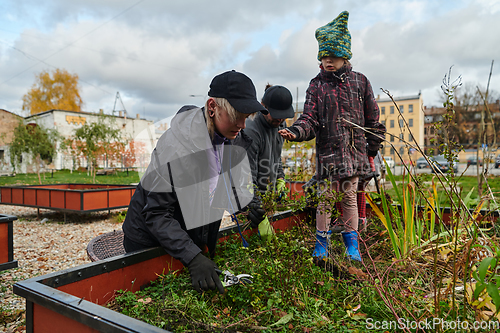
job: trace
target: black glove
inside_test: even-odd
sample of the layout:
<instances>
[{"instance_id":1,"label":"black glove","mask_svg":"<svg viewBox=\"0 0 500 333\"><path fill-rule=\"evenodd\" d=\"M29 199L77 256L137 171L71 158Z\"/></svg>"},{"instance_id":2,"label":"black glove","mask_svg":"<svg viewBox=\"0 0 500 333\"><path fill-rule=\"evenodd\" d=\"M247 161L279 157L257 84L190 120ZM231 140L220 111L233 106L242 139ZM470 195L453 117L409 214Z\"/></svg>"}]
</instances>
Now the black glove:
<instances>
[{"instance_id":1,"label":"black glove","mask_svg":"<svg viewBox=\"0 0 500 333\"><path fill-rule=\"evenodd\" d=\"M376 150L368 149L367 151L367 155L370 157L376 157L378 153L378 149Z\"/></svg>"},{"instance_id":2,"label":"black glove","mask_svg":"<svg viewBox=\"0 0 500 333\"><path fill-rule=\"evenodd\" d=\"M265 218L266 216L266 211L262 208L261 203L254 200L248 206L249 210L248 211L248 218L250 219L252 228L256 228Z\"/></svg>"},{"instance_id":3,"label":"black glove","mask_svg":"<svg viewBox=\"0 0 500 333\"><path fill-rule=\"evenodd\" d=\"M192 283L193 288L197 291L201 293L202 290L215 289L217 288L222 295L224 292L224 288L220 280L218 275L215 270L216 266L214 262L205 256L200 252L195 256L187 266L191 277Z\"/></svg>"},{"instance_id":4,"label":"black glove","mask_svg":"<svg viewBox=\"0 0 500 333\"><path fill-rule=\"evenodd\" d=\"M376 157L379 150L382 146L379 142L372 140L368 140L367 143L367 155L370 157Z\"/></svg>"}]
</instances>

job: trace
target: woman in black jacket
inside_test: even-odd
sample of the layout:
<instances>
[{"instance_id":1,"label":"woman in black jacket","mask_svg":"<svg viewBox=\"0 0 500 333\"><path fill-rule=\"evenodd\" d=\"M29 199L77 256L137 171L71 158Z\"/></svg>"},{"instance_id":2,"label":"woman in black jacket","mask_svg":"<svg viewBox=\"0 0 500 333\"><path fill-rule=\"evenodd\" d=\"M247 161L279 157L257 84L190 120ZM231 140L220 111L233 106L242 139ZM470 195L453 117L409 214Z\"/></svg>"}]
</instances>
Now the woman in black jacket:
<instances>
[{"instance_id":1,"label":"woman in black jacket","mask_svg":"<svg viewBox=\"0 0 500 333\"><path fill-rule=\"evenodd\" d=\"M251 80L245 75L232 70L216 76L211 82L209 96L204 108L189 106L182 107L171 121L170 127L160 138L151 156L151 161L131 200L123 228L125 236L124 245L127 252L161 245L168 254L182 262L189 270L194 288L198 291L217 288L223 294L224 289L215 270L217 265L201 253L207 248L210 255L214 255L220 221L225 210L235 213L248 205L253 198L253 194L249 191L252 180L246 150L252 141L241 131L245 126L246 118L258 111L267 112L265 108L257 101L255 88Z\"/></svg>"}]
</instances>

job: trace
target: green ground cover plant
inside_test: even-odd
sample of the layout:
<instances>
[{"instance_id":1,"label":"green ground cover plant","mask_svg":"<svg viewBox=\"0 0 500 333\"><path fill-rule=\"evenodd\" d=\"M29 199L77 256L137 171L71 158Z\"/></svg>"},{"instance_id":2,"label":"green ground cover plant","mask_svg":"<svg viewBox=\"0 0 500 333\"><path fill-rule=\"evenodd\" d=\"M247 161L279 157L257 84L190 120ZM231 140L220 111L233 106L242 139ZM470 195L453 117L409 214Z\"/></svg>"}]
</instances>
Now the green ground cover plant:
<instances>
[{"instance_id":1,"label":"green ground cover plant","mask_svg":"<svg viewBox=\"0 0 500 333\"><path fill-rule=\"evenodd\" d=\"M192 289L188 271L170 272L162 275L148 287L137 293L122 291L117 294L111 308L164 329L172 329L176 332L224 332L230 330L245 332L261 331L266 332L278 331L289 332L327 332L350 331L354 329L362 329L367 313L379 319L389 318L391 313L375 305L379 297L357 279L347 274L340 276L339 272L314 263L310 253L313 242L312 231L307 225L301 225L289 231L277 233L276 239L264 244L258 235L251 236L248 240L250 246L245 248L238 237L234 236L227 241L220 243L215 261L221 270L229 270L235 274L244 273L253 275L253 283L228 287L223 295L211 291L199 294ZM361 304L359 300L361 294L368 295L375 303ZM366 313L355 313L359 310Z\"/></svg>"}]
</instances>

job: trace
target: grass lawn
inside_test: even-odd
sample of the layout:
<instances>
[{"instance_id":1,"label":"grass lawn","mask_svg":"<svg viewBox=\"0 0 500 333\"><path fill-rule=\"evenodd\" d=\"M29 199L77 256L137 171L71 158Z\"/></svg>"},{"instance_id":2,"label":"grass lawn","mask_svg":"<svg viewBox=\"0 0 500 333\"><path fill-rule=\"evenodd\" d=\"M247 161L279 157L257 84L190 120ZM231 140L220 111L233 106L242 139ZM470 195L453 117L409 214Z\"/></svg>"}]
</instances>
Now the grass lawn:
<instances>
[{"instance_id":1,"label":"grass lawn","mask_svg":"<svg viewBox=\"0 0 500 333\"><path fill-rule=\"evenodd\" d=\"M478 185L478 181L476 176L457 176L453 179L456 183L462 199L473 189L471 198L479 202ZM432 180L436 183L442 207L449 207L450 205L449 197L441 184L435 175L431 174L421 174L417 176L417 178L423 186L419 190L430 190L432 185ZM497 203L500 203L500 177L490 176L488 179L488 184L483 183L483 196L489 194L488 185L496 199ZM387 193L393 197L395 197L395 190L391 188L386 190ZM400 182L403 180L403 176L394 176L396 182ZM449 191L449 184L445 183L444 184ZM386 181L390 181L388 177Z\"/></svg>"},{"instance_id":2,"label":"grass lawn","mask_svg":"<svg viewBox=\"0 0 500 333\"><path fill-rule=\"evenodd\" d=\"M42 184L58 184L73 183L92 184L92 176L86 172L81 172L75 171L71 172L68 170L62 170L60 171L48 172L41 175ZM96 184L118 184L129 185L134 183L138 183L140 179L137 171L118 171L113 175L96 175ZM9 185L38 185L39 183L38 177L36 173L31 173L29 174L17 174L15 177L5 176L0 177L0 186Z\"/></svg>"}]
</instances>

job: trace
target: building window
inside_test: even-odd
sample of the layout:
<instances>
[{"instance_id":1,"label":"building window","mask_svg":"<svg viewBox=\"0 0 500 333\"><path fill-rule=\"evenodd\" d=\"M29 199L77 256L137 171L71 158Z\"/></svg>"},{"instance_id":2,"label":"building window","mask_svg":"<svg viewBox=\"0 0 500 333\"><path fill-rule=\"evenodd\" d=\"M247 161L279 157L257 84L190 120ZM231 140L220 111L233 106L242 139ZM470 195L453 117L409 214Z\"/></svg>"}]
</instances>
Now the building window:
<instances>
[{"instance_id":1,"label":"building window","mask_svg":"<svg viewBox=\"0 0 500 333\"><path fill-rule=\"evenodd\" d=\"M394 120L390 120L390 128L394 128Z\"/></svg>"},{"instance_id":2,"label":"building window","mask_svg":"<svg viewBox=\"0 0 500 333\"><path fill-rule=\"evenodd\" d=\"M413 137L411 133L408 135L408 138L409 142L413 141Z\"/></svg>"},{"instance_id":3,"label":"building window","mask_svg":"<svg viewBox=\"0 0 500 333\"><path fill-rule=\"evenodd\" d=\"M404 134L402 133L400 133L399 138L400 140L404 140Z\"/></svg>"},{"instance_id":4,"label":"building window","mask_svg":"<svg viewBox=\"0 0 500 333\"><path fill-rule=\"evenodd\" d=\"M394 114L394 106L390 106L390 114Z\"/></svg>"},{"instance_id":5,"label":"building window","mask_svg":"<svg viewBox=\"0 0 500 333\"><path fill-rule=\"evenodd\" d=\"M400 147L399 152L400 155L403 155L404 153L404 147Z\"/></svg>"},{"instance_id":6,"label":"building window","mask_svg":"<svg viewBox=\"0 0 500 333\"><path fill-rule=\"evenodd\" d=\"M385 127L386 123L386 120L382 120L381 122Z\"/></svg>"},{"instance_id":7,"label":"building window","mask_svg":"<svg viewBox=\"0 0 500 333\"><path fill-rule=\"evenodd\" d=\"M400 112L403 113L404 113L404 105L401 105L400 108Z\"/></svg>"},{"instance_id":8,"label":"building window","mask_svg":"<svg viewBox=\"0 0 500 333\"><path fill-rule=\"evenodd\" d=\"M430 134L433 135L434 133L434 127L431 127L430 130Z\"/></svg>"},{"instance_id":9,"label":"building window","mask_svg":"<svg viewBox=\"0 0 500 333\"><path fill-rule=\"evenodd\" d=\"M424 127L424 135L427 135L428 129L427 131L427 127Z\"/></svg>"},{"instance_id":10,"label":"building window","mask_svg":"<svg viewBox=\"0 0 500 333\"><path fill-rule=\"evenodd\" d=\"M410 104L408 108L408 112L411 113L413 112L413 104Z\"/></svg>"},{"instance_id":11,"label":"building window","mask_svg":"<svg viewBox=\"0 0 500 333\"><path fill-rule=\"evenodd\" d=\"M395 154L395 152L394 148L391 147L390 154L393 155Z\"/></svg>"},{"instance_id":12,"label":"building window","mask_svg":"<svg viewBox=\"0 0 500 333\"><path fill-rule=\"evenodd\" d=\"M3 161L5 157L5 155L4 150L0 150L0 161Z\"/></svg>"},{"instance_id":13,"label":"building window","mask_svg":"<svg viewBox=\"0 0 500 333\"><path fill-rule=\"evenodd\" d=\"M391 135L390 138L390 142L394 142L394 135Z\"/></svg>"},{"instance_id":14,"label":"building window","mask_svg":"<svg viewBox=\"0 0 500 333\"><path fill-rule=\"evenodd\" d=\"M408 121L408 123L409 127L413 127L413 120L411 117Z\"/></svg>"},{"instance_id":15,"label":"building window","mask_svg":"<svg viewBox=\"0 0 500 333\"><path fill-rule=\"evenodd\" d=\"M404 123L403 119L399 119L399 128L403 128L404 127Z\"/></svg>"},{"instance_id":16,"label":"building window","mask_svg":"<svg viewBox=\"0 0 500 333\"><path fill-rule=\"evenodd\" d=\"M381 114L384 115L385 115L385 107L384 105L381 109Z\"/></svg>"}]
</instances>

